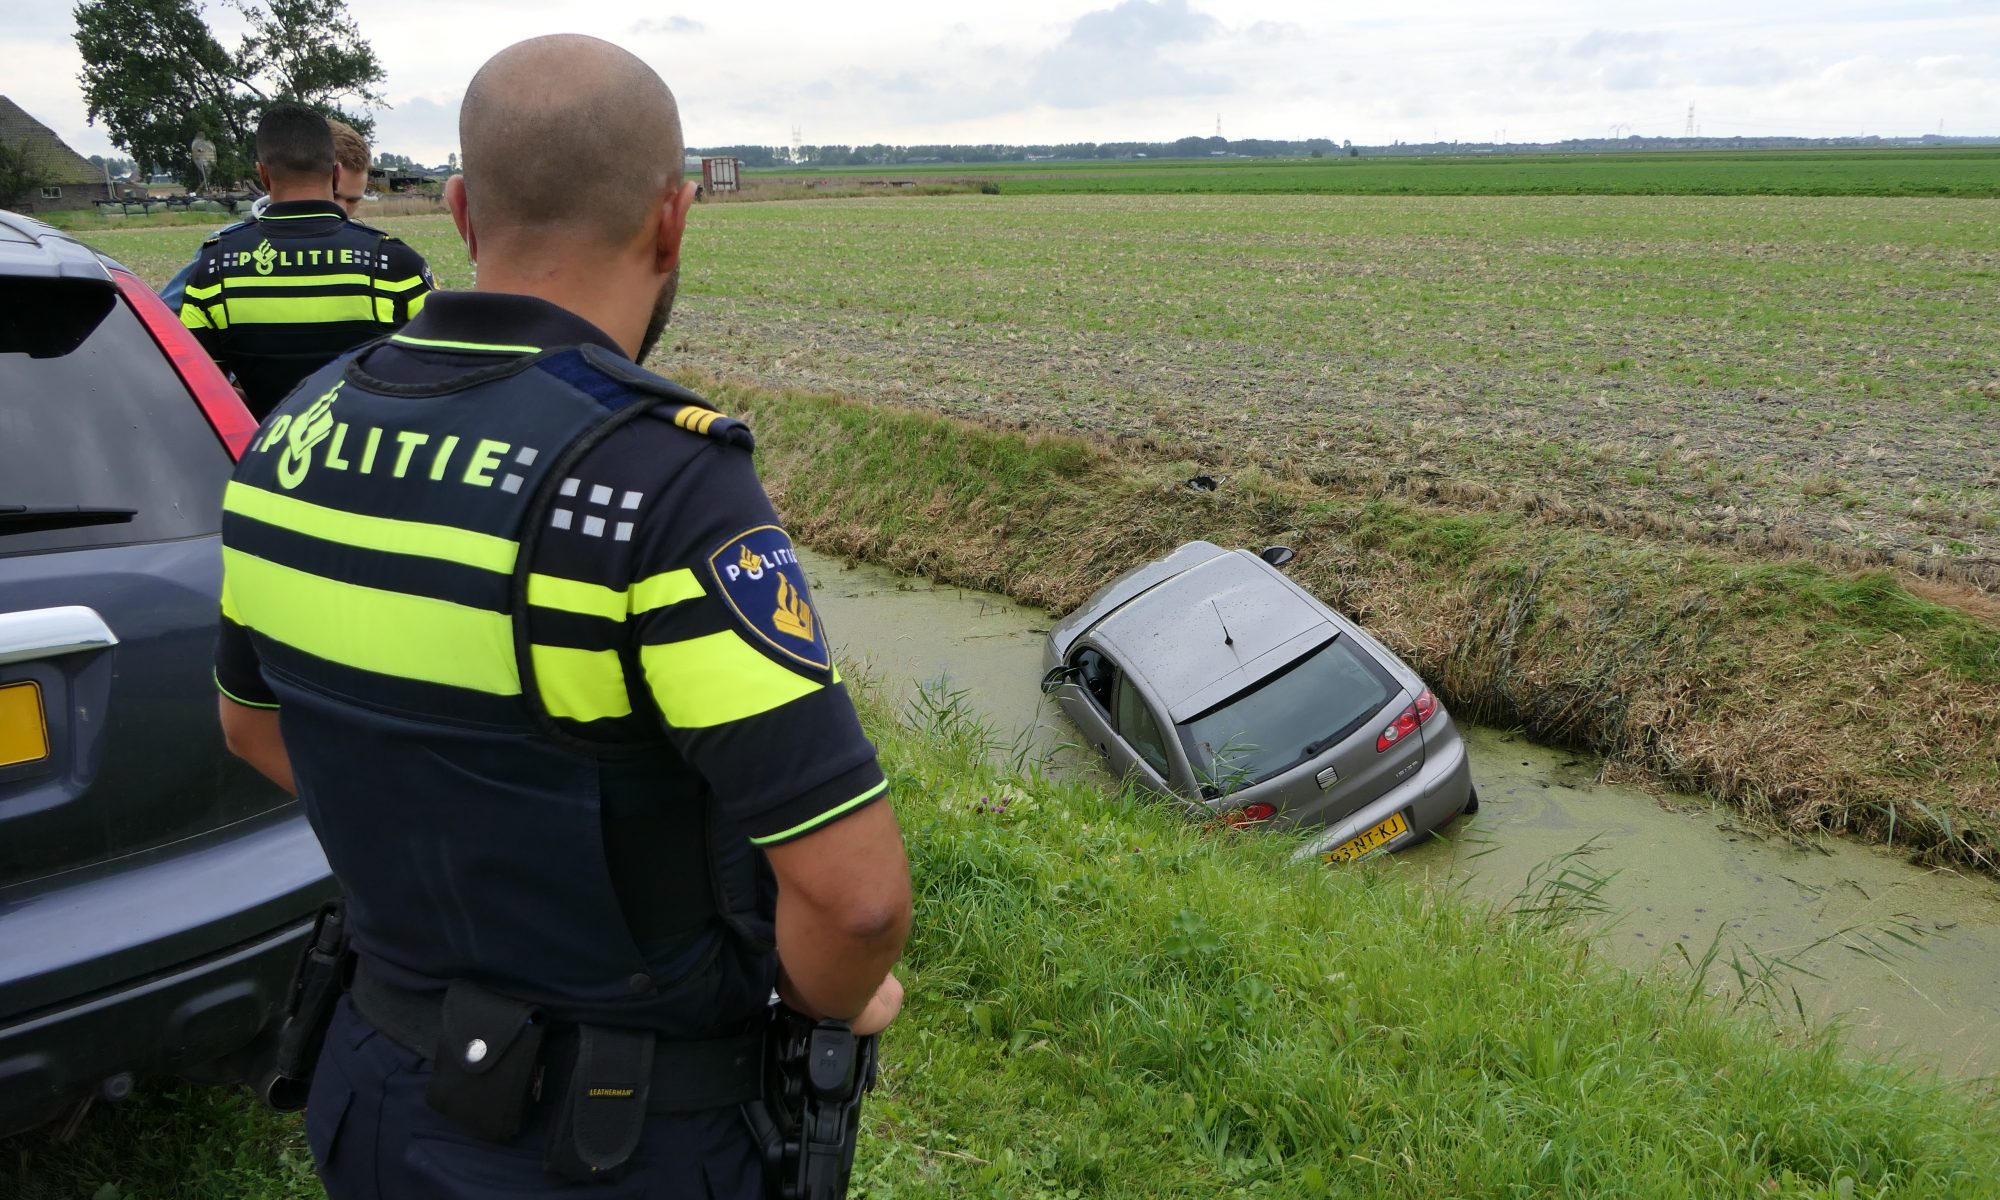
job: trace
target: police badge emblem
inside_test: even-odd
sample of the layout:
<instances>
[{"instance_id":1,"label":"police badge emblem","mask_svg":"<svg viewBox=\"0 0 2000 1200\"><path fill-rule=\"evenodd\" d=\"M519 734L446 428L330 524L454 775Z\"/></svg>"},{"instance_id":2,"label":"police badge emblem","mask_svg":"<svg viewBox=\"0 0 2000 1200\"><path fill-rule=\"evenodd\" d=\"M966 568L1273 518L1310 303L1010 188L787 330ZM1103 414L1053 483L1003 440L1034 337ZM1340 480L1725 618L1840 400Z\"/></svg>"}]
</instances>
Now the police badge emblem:
<instances>
[{"instance_id":1,"label":"police badge emblem","mask_svg":"<svg viewBox=\"0 0 2000 1200\"><path fill-rule=\"evenodd\" d=\"M763 643L786 657L821 671L831 670L831 657L819 619L809 603L807 582L788 535L776 525L763 525L732 537L708 557L719 592L740 619Z\"/></svg>"}]
</instances>

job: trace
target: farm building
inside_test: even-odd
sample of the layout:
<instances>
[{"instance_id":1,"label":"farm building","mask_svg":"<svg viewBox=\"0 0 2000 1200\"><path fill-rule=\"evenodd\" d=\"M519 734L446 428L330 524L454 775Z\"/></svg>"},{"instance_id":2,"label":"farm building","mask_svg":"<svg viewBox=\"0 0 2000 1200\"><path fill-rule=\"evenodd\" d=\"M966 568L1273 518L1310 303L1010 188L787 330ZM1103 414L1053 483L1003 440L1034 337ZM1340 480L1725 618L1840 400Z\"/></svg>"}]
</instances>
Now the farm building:
<instances>
[{"instance_id":1,"label":"farm building","mask_svg":"<svg viewBox=\"0 0 2000 1200\"><path fill-rule=\"evenodd\" d=\"M0 207L24 213L89 208L95 201L113 197L103 172L62 142L53 132L5 96L0 96L0 142L11 153L7 156L25 161L33 184L12 195L0 194Z\"/></svg>"}]
</instances>

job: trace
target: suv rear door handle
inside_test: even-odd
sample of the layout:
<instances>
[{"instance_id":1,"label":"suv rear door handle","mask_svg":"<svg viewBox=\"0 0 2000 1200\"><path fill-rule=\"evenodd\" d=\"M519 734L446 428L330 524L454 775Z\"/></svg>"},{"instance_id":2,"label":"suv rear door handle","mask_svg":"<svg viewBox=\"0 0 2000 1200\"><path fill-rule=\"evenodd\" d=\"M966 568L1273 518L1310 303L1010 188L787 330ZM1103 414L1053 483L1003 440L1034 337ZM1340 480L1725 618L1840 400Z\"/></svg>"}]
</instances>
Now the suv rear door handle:
<instances>
[{"instance_id":1,"label":"suv rear door handle","mask_svg":"<svg viewBox=\"0 0 2000 1200\"><path fill-rule=\"evenodd\" d=\"M119 640L96 610L83 606L64 606L41 609L0 613L0 665L105 649L117 645Z\"/></svg>"}]
</instances>

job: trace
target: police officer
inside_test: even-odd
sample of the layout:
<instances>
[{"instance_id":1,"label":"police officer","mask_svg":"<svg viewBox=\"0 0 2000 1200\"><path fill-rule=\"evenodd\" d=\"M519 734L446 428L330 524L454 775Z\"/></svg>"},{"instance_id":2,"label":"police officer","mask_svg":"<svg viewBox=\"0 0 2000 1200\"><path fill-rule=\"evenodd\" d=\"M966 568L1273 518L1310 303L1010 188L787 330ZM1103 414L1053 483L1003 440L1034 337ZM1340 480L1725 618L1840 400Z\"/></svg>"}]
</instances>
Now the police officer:
<instances>
[{"instance_id":1,"label":"police officer","mask_svg":"<svg viewBox=\"0 0 2000 1200\"><path fill-rule=\"evenodd\" d=\"M366 193L372 156L369 147L356 130L341 120L328 118L327 123L334 142L335 158L334 197L351 220L357 215ZM196 269L202 265L203 259L199 256L185 264L158 293L172 312L179 313L185 301L185 288ZM210 236L217 237L253 226L268 207L272 197L267 193L254 200L248 218L219 228Z\"/></svg>"},{"instance_id":2,"label":"police officer","mask_svg":"<svg viewBox=\"0 0 2000 1200\"><path fill-rule=\"evenodd\" d=\"M763 1171L740 1107L758 1094L758 1035L773 986L803 1013L879 1031L902 1003L893 974L910 921L908 869L880 767L858 724L797 558L753 471L749 429L639 366L670 314L693 187L681 180L682 140L674 97L648 66L608 42L558 35L510 46L479 70L461 105L463 169L446 198L479 271L477 291L440 294L401 332L313 375L266 420L225 495L223 620L216 672L230 747L301 798L345 895L359 966L329 1028L307 1106L307 1138L330 1197L762 1197Z\"/></svg>"},{"instance_id":3,"label":"police officer","mask_svg":"<svg viewBox=\"0 0 2000 1200\"><path fill-rule=\"evenodd\" d=\"M337 201L334 139L324 117L298 104L276 103L264 111L257 132L258 173L272 201L253 221L227 228L204 241L183 291L180 318L221 366L234 375L252 412L261 419L304 377L352 347L399 327L421 310L432 285L428 266L414 250L379 230L349 220L347 211Z\"/></svg>"}]
</instances>

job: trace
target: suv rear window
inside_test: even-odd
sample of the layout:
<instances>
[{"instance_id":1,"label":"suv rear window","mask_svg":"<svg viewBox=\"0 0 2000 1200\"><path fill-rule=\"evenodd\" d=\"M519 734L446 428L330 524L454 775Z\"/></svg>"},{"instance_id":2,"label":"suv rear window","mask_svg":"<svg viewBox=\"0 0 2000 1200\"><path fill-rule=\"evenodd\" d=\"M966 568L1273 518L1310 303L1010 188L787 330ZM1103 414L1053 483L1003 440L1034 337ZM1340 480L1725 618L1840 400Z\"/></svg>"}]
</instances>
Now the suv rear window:
<instances>
[{"instance_id":1,"label":"suv rear window","mask_svg":"<svg viewBox=\"0 0 2000 1200\"><path fill-rule=\"evenodd\" d=\"M133 311L105 284L0 278L0 556L207 535L219 531L221 493L231 468L227 453L193 398Z\"/></svg>"}]
</instances>

